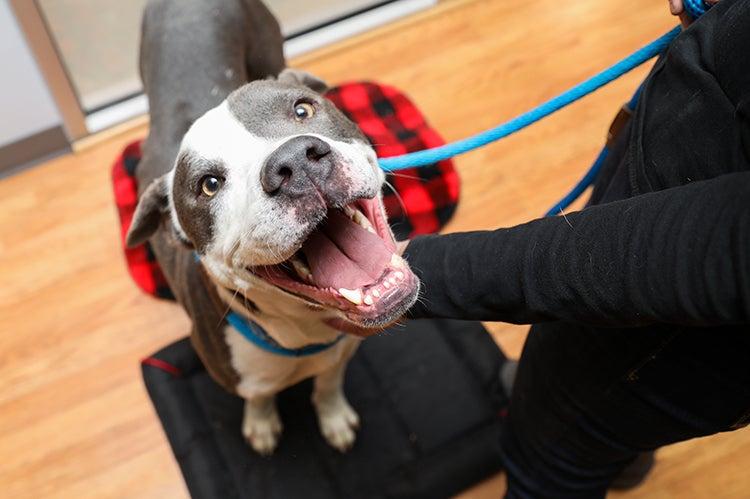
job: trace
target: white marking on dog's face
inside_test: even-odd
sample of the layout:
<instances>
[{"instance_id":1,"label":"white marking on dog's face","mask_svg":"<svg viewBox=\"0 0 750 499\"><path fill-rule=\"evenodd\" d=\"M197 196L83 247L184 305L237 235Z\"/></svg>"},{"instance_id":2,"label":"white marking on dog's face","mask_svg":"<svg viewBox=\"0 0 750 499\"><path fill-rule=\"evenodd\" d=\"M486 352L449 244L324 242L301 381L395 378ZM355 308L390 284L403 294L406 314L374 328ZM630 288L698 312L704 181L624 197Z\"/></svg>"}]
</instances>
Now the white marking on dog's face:
<instances>
[{"instance_id":1,"label":"white marking on dog's face","mask_svg":"<svg viewBox=\"0 0 750 499\"><path fill-rule=\"evenodd\" d=\"M307 236L325 215L329 205L342 206L355 199L377 197L384 179L373 151L361 136L336 137L317 132L314 126L297 126L299 133L284 136L264 137L251 132L230 109L230 104L226 101L198 119L184 136L176 164L171 176L170 208L174 225L180 235L193 244L212 275L224 285L236 289L247 289L258 280L246 267L280 263L293 255ZM261 183L261 173L268 157L291 139L300 136L316 137L330 146L333 159L333 170L322 186L313 179L310 191L293 198L266 193ZM280 109L283 120L288 109ZM281 105L294 105L284 100ZM206 181L211 189L204 190Z\"/></svg>"}]
</instances>

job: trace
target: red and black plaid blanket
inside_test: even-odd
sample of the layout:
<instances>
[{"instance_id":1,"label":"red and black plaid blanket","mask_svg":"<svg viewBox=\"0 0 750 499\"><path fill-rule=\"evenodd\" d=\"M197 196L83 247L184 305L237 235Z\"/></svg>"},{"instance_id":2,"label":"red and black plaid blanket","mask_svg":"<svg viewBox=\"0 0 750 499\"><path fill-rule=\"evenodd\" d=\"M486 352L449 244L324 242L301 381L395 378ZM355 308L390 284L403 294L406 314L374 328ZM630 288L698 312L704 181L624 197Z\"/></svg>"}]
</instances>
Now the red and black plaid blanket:
<instances>
[{"instance_id":1,"label":"red and black plaid blanket","mask_svg":"<svg viewBox=\"0 0 750 499\"><path fill-rule=\"evenodd\" d=\"M428 125L421 113L407 97L395 88L370 82L353 82L329 89L326 96L353 121L358 125L370 141L379 157L388 157L438 146L445 143L438 133ZM403 170L386 176L388 183L384 189L384 203L392 227L398 239L406 238L438 231L451 217L458 201L460 182L451 159L421 168ZM173 297L148 243L132 249L124 248L124 242L137 202L137 186L135 172L141 156L141 145L139 141L129 144L114 163L112 174L115 198L120 218L123 246L129 271L136 283L147 293L164 298Z\"/></svg>"}]
</instances>

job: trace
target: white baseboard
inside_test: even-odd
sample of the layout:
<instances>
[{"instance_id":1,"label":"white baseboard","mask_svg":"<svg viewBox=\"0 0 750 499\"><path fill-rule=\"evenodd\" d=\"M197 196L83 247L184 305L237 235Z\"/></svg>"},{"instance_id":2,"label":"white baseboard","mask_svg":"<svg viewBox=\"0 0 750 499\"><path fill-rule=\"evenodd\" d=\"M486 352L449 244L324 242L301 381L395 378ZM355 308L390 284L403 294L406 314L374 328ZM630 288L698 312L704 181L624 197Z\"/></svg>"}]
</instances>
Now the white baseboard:
<instances>
[{"instance_id":1,"label":"white baseboard","mask_svg":"<svg viewBox=\"0 0 750 499\"><path fill-rule=\"evenodd\" d=\"M136 116L148 113L148 101L146 95L142 94L129 99L107 107L86 116L85 121L86 128L90 134L96 133L112 126L128 120Z\"/></svg>"},{"instance_id":2,"label":"white baseboard","mask_svg":"<svg viewBox=\"0 0 750 499\"><path fill-rule=\"evenodd\" d=\"M401 0L368 10L358 15L337 22L320 29L287 40L284 44L284 53L286 58L291 58L388 23L400 18L435 5L438 0Z\"/></svg>"}]
</instances>

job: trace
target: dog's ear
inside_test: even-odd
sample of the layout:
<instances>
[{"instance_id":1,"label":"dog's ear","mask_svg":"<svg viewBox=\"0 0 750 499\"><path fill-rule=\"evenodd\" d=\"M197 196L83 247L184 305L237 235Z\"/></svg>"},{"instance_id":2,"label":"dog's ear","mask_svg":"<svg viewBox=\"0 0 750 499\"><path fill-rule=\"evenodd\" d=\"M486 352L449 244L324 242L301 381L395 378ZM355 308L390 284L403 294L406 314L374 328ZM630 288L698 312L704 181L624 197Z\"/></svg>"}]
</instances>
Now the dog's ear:
<instances>
[{"instance_id":1,"label":"dog's ear","mask_svg":"<svg viewBox=\"0 0 750 499\"><path fill-rule=\"evenodd\" d=\"M141 244L148 240L158 228L163 218L168 211L168 182L167 173L152 182L143 193L139 200L129 229L126 238L126 247L131 248Z\"/></svg>"},{"instance_id":2,"label":"dog's ear","mask_svg":"<svg viewBox=\"0 0 750 499\"><path fill-rule=\"evenodd\" d=\"M328 89L328 85L324 81L309 73L301 70L286 68L278 75L278 80L285 83L296 84L305 86L317 92L322 94Z\"/></svg>"}]
</instances>

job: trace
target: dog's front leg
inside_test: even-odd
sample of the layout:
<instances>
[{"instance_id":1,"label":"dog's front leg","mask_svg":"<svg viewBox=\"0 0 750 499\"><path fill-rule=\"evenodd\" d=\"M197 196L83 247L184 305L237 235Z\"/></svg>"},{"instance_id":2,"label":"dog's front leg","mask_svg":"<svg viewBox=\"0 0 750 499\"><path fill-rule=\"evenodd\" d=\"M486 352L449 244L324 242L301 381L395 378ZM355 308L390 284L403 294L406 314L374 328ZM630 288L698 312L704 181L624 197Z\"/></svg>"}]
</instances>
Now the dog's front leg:
<instances>
[{"instance_id":1,"label":"dog's front leg","mask_svg":"<svg viewBox=\"0 0 750 499\"><path fill-rule=\"evenodd\" d=\"M347 401L343 392L343 378L347 362L341 362L329 370L317 376L314 381L314 388L312 398L317 414L321 432L330 445L342 452L352 447L356 437L355 430L359 425L359 417Z\"/></svg>"},{"instance_id":2,"label":"dog's front leg","mask_svg":"<svg viewBox=\"0 0 750 499\"><path fill-rule=\"evenodd\" d=\"M242 428L243 434L254 450L263 455L270 455L275 450L282 427L282 425L277 411L274 394L267 396L259 396L245 400L244 414Z\"/></svg>"}]
</instances>

